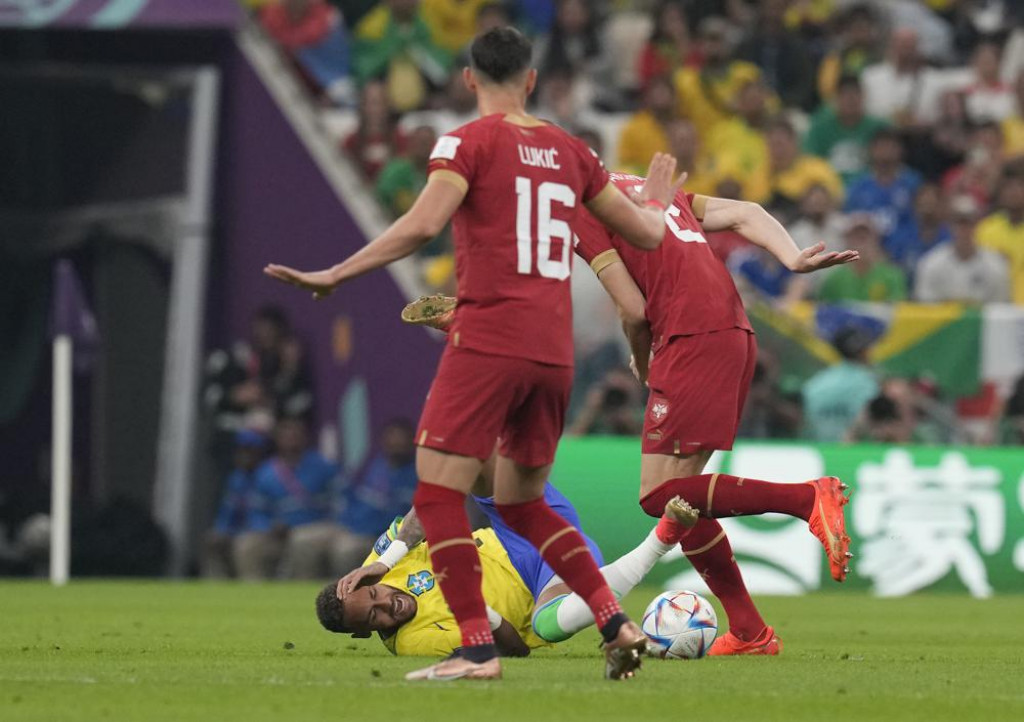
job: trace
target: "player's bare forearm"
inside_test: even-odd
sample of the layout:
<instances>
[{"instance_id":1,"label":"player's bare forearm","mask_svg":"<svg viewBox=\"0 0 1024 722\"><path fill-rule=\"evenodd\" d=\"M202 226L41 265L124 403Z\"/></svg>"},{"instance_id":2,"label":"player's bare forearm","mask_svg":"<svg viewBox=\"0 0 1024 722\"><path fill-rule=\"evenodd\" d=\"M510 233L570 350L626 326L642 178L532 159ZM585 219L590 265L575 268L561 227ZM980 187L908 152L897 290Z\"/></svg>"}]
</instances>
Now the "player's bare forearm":
<instances>
[{"instance_id":1,"label":"player's bare forearm","mask_svg":"<svg viewBox=\"0 0 1024 722\"><path fill-rule=\"evenodd\" d=\"M649 373L649 367L653 338L649 323L645 321L638 323L631 323L623 320L623 328L629 344L633 361L633 367L636 377L642 384L646 384Z\"/></svg>"},{"instance_id":2,"label":"player's bare forearm","mask_svg":"<svg viewBox=\"0 0 1024 722\"><path fill-rule=\"evenodd\" d=\"M397 536L397 539L403 542L410 548L422 542L425 538L425 532L413 506L404 517L402 524Z\"/></svg>"},{"instance_id":3,"label":"player's bare forearm","mask_svg":"<svg viewBox=\"0 0 1024 722\"><path fill-rule=\"evenodd\" d=\"M806 273L859 260L859 255L856 251L826 252L824 243L817 244L801 251L783 225L757 203L717 198L707 198L702 223L703 228L710 232L731 230L770 252L788 269L797 273Z\"/></svg>"},{"instance_id":4,"label":"player's bare forearm","mask_svg":"<svg viewBox=\"0 0 1024 722\"><path fill-rule=\"evenodd\" d=\"M531 651L518 632L508 620L502 619L501 625L493 633L495 643L501 656L510 657L527 657Z\"/></svg>"}]
</instances>

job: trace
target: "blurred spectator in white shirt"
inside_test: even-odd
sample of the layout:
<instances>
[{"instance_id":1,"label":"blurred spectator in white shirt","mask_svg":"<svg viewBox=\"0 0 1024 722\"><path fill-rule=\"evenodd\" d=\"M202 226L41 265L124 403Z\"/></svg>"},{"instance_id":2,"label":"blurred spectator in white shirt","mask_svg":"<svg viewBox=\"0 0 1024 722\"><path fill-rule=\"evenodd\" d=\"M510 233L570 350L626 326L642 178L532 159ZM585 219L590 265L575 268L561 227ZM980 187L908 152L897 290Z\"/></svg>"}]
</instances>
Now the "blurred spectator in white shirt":
<instances>
[{"instance_id":1,"label":"blurred spectator in white shirt","mask_svg":"<svg viewBox=\"0 0 1024 722\"><path fill-rule=\"evenodd\" d=\"M998 253L976 246L975 230L979 215L979 208L975 200L968 196L959 196L951 202L952 228L952 241L932 250L923 257L918 268L915 295L917 300L926 303L955 302L977 303L1008 302L1010 298L1010 279L1006 261Z\"/></svg>"}]
</instances>

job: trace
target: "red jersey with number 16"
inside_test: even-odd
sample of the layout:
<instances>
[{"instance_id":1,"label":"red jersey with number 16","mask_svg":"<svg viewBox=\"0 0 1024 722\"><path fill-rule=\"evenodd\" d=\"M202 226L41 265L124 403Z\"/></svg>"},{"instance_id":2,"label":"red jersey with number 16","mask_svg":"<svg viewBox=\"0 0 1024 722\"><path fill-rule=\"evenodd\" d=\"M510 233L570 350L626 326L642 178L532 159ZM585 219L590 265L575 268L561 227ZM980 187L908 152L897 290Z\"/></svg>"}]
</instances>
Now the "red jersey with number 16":
<instances>
[{"instance_id":1,"label":"red jersey with number 16","mask_svg":"<svg viewBox=\"0 0 1024 722\"><path fill-rule=\"evenodd\" d=\"M619 257L646 298L648 316L656 348L673 337L737 328L752 331L738 292L725 266L708 245L701 226L692 208L693 195L679 192L666 212L666 234L659 249L649 252L638 251L616 236L589 214L584 213L574 229L579 237L577 252L597 272ZM611 175L612 181L623 190L639 189L645 181L640 177L616 173Z\"/></svg>"},{"instance_id":2,"label":"red jersey with number 16","mask_svg":"<svg viewBox=\"0 0 1024 722\"><path fill-rule=\"evenodd\" d=\"M466 196L453 217L458 303L449 338L452 345L489 354L522 358L554 365L573 365L572 312L569 280L574 246L572 228L584 210L583 205L601 193L609 183L609 176L597 156L582 142L557 127L528 118L495 114L474 121L440 138L431 154L429 173L467 188Z\"/></svg>"}]
</instances>

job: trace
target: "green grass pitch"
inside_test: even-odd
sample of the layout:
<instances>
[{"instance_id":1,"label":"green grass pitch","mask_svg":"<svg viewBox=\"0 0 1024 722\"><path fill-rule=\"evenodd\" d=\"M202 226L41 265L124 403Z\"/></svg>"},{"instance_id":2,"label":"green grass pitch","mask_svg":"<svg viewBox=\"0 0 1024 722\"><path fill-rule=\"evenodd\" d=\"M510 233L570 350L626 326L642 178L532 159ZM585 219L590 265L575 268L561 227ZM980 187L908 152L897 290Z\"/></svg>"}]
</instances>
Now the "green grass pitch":
<instances>
[{"instance_id":1,"label":"green grass pitch","mask_svg":"<svg viewBox=\"0 0 1024 722\"><path fill-rule=\"evenodd\" d=\"M775 625L786 647L781 658L707 659L693 662L647 661L637 679L616 683L602 681L596 633L591 629L567 643L524 660L506 661L503 682L431 684L404 683L402 675L425 660L392 658L377 642L331 635L319 629L312 610L316 586L299 584L251 585L188 583L75 583L61 590L35 583L0 582L0 718L5 722L101 720L198 722L397 719L433 721L634 720L1020 720L1024 719L1024 598L1011 596L982 601L944 594L886 601L840 592L797 598L760 599L766 618ZM638 613L656 590L635 591L627 600L630 611Z\"/></svg>"}]
</instances>

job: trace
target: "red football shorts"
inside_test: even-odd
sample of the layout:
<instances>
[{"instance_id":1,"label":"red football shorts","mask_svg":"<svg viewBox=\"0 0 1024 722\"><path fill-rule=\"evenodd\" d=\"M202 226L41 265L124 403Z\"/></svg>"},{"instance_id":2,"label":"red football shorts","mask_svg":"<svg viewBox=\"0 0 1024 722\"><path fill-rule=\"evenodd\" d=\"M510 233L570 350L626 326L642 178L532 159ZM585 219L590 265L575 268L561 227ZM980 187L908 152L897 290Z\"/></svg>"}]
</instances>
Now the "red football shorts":
<instances>
[{"instance_id":1,"label":"red football shorts","mask_svg":"<svg viewBox=\"0 0 1024 722\"><path fill-rule=\"evenodd\" d=\"M500 454L528 467L541 467L553 462L558 442L563 430L573 376L573 368L545 364L524 359L486 354L448 344L444 352L425 404L417 434L417 445L484 460L490 457L498 441Z\"/></svg>"},{"instance_id":2,"label":"red football shorts","mask_svg":"<svg viewBox=\"0 0 1024 722\"><path fill-rule=\"evenodd\" d=\"M753 333L737 328L701 334L674 337L654 354L648 381L650 392L644 423L642 452L652 454L688 454L703 450L727 450L732 448L757 360L757 344Z\"/></svg>"}]
</instances>

